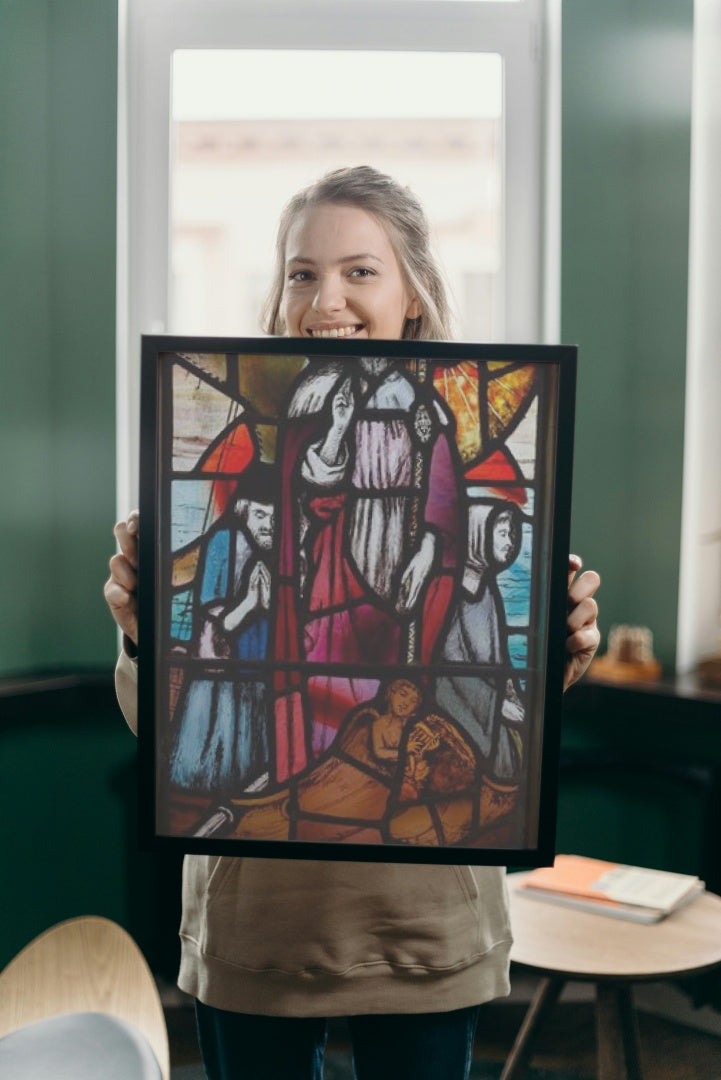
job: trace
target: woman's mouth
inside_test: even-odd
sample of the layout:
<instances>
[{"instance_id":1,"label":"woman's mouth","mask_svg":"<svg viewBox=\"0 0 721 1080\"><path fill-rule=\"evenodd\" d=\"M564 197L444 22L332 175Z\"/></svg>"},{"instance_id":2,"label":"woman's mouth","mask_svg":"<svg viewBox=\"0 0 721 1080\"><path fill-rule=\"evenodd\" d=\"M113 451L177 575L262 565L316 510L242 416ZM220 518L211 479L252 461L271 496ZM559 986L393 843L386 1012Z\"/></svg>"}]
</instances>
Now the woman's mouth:
<instances>
[{"instance_id":1,"label":"woman's mouth","mask_svg":"<svg viewBox=\"0 0 721 1080\"><path fill-rule=\"evenodd\" d=\"M364 324L354 324L347 326L309 328L307 332L311 337L318 338L342 338L351 337L363 329Z\"/></svg>"}]
</instances>

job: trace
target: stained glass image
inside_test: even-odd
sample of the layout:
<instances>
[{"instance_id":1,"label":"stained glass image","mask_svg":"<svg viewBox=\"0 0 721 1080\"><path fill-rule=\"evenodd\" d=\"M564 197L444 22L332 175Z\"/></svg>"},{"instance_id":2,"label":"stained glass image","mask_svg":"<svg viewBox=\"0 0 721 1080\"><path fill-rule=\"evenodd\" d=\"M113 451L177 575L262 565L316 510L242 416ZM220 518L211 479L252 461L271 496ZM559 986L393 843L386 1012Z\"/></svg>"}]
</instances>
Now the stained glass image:
<instances>
[{"instance_id":1,"label":"stained glass image","mask_svg":"<svg viewBox=\"0 0 721 1080\"><path fill-rule=\"evenodd\" d=\"M225 343L155 338L146 340L144 395L153 399L143 416L155 415L153 499L158 527L146 550L153 565L152 705L154 834L183 842L189 851L288 852L289 845L334 857L398 858L463 847L471 861L494 861L512 851L531 853L539 845L542 750L549 737L549 665L557 652L549 637L554 595L563 600L563 582L552 587L551 562L564 567L568 551L557 515L560 364L554 350L516 350L423 343L423 355L414 355L411 343L364 343L366 356L344 343L238 341Z\"/></svg>"}]
</instances>

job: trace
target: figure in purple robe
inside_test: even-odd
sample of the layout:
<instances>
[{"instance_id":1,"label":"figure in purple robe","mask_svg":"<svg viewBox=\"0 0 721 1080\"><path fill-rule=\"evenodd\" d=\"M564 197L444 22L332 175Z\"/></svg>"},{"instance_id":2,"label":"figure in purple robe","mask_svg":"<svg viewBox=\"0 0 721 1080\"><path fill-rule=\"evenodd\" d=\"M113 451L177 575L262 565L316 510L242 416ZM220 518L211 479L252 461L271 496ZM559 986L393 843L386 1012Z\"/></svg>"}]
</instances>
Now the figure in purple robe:
<instances>
[{"instance_id":1,"label":"figure in purple robe","mask_svg":"<svg viewBox=\"0 0 721 1080\"><path fill-rule=\"evenodd\" d=\"M375 696L385 667L428 664L448 623L459 570L459 542L466 532L453 418L436 392L393 361L385 358L361 358L352 376L340 361L312 364L301 377L292 396L280 459L282 474L280 537L274 658L299 665L277 671L275 715L276 778L280 781L300 771L332 743L341 722L351 709ZM303 678L303 661L327 667Z\"/></svg>"}]
</instances>

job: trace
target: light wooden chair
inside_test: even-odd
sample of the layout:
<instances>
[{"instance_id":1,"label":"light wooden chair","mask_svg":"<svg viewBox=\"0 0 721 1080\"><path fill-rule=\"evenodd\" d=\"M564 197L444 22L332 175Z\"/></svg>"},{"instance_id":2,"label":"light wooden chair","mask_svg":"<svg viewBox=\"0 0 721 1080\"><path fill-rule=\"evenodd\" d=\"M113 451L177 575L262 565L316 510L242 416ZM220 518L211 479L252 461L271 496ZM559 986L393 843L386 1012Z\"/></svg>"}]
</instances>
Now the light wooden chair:
<instances>
[{"instance_id":1,"label":"light wooden chair","mask_svg":"<svg viewBox=\"0 0 721 1080\"><path fill-rule=\"evenodd\" d=\"M168 1040L164 1014L153 976L139 948L126 931L106 917L84 916L56 924L33 940L0 972L0 1072L3 1076L3 1055L13 1063L13 1076L33 1076L26 1059L41 1052L44 1042L51 1044L42 1074L51 1080L56 1076L114 1075L140 1080L154 1076L168 1080L170 1073ZM101 1072L83 1071L87 1063L66 1061L68 1054L88 1057L107 1046L109 1057ZM63 1059L61 1068L48 1072L54 1060ZM110 1070L110 1055L114 1063Z\"/></svg>"}]
</instances>

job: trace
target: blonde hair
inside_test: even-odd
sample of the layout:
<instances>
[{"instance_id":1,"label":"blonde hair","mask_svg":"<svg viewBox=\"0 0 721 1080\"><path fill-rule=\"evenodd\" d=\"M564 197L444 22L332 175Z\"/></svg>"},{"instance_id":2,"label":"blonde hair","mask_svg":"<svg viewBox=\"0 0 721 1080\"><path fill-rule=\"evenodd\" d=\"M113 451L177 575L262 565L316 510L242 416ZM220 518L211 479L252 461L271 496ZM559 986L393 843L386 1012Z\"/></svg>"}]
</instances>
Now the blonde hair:
<instances>
[{"instance_id":1,"label":"blonde hair","mask_svg":"<svg viewBox=\"0 0 721 1080\"><path fill-rule=\"evenodd\" d=\"M276 259L273 283L263 311L263 331L273 335L283 335L286 329L281 313L285 279L285 260L288 233L296 218L308 208L328 203L358 207L373 215L386 229L405 280L420 302L421 314L415 319L406 319L401 337L409 340L428 339L447 340L451 338L451 313L442 274L430 249L429 227L423 207L411 190L370 166L355 166L332 171L294 196L285 207L280 219L276 243Z\"/></svg>"}]
</instances>

